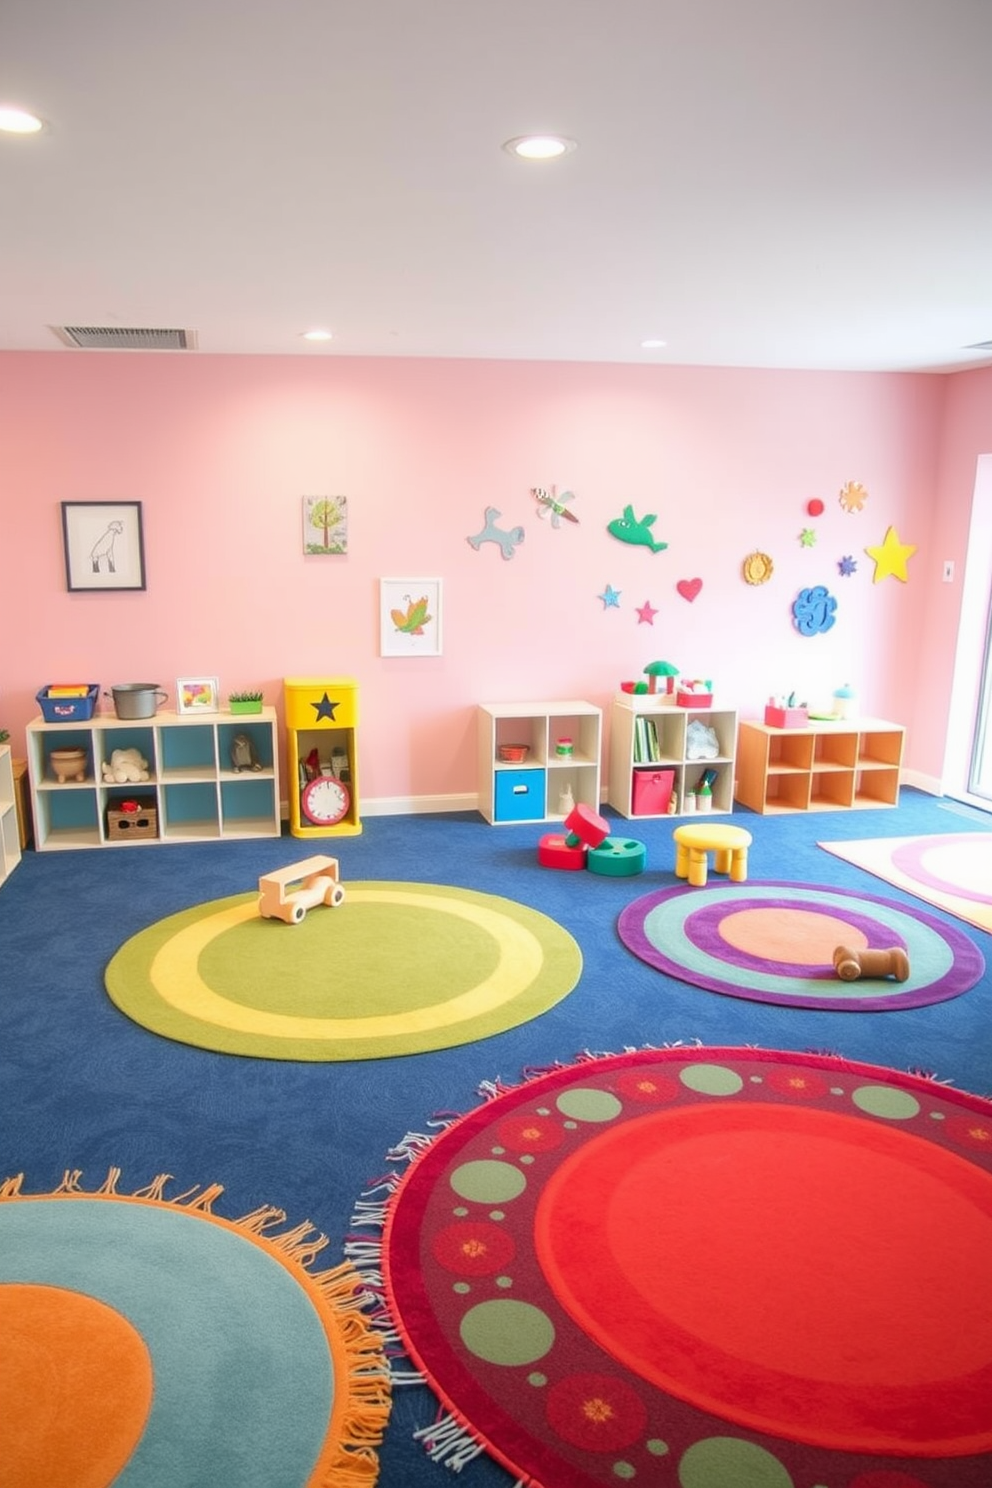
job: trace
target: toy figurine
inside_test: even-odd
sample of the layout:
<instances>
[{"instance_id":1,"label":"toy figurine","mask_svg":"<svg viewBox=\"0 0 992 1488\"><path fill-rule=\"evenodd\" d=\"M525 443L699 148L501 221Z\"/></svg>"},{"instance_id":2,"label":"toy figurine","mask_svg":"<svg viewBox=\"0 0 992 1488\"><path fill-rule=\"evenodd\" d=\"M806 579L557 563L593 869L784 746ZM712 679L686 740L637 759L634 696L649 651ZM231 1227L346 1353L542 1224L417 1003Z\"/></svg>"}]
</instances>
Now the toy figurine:
<instances>
[{"instance_id":1,"label":"toy figurine","mask_svg":"<svg viewBox=\"0 0 992 1488\"><path fill-rule=\"evenodd\" d=\"M233 737L231 745L231 759L232 769L237 773L247 770L259 772L262 768L254 742L250 736L244 733L239 733Z\"/></svg>"}]
</instances>

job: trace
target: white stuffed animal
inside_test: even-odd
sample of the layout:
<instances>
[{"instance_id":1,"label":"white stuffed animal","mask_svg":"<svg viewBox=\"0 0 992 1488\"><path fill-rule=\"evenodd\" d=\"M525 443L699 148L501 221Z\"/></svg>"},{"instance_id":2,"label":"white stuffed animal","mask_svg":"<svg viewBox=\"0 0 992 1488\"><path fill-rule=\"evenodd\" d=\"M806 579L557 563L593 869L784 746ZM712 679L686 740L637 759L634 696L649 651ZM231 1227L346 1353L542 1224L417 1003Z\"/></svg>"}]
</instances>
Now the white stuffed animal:
<instances>
[{"instance_id":1,"label":"white stuffed animal","mask_svg":"<svg viewBox=\"0 0 992 1488\"><path fill-rule=\"evenodd\" d=\"M113 749L110 761L102 763L103 780L107 783L134 783L147 781L149 777L148 763L137 748Z\"/></svg>"}]
</instances>

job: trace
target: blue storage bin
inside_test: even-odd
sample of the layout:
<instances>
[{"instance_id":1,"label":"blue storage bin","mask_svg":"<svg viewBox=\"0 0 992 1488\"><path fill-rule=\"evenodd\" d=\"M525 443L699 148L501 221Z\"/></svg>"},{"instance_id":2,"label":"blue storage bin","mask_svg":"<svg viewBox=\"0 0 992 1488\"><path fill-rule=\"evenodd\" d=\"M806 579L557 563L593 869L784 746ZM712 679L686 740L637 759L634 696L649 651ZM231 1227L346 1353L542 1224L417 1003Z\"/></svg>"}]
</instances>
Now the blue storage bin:
<instances>
[{"instance_id":1,"label":"blue storage bin","mask_svg":"<svg viewBox=\"0 0 992 1488\"><path fill-rule=\"evenodd\" d=\"M45 723L64 723L86 721L92 718L98 702L99 692L99 684L86 684L87 694L73 697L58 696L54 698L49 697L47 688L58 684L48 684L35 695Z\"/></svg>"},{"instance_id":2,"label":"blue storage bin","mask_svg":"<svg viewBox=\"0 0 992 1488\"><path fill-rule=\"evenodd\" d=\"M500 770L495 773L495 800L494 819L499 822L518 821L537 821L545 818L546 772L542 769Z\"/></svg>"}]
</instances>

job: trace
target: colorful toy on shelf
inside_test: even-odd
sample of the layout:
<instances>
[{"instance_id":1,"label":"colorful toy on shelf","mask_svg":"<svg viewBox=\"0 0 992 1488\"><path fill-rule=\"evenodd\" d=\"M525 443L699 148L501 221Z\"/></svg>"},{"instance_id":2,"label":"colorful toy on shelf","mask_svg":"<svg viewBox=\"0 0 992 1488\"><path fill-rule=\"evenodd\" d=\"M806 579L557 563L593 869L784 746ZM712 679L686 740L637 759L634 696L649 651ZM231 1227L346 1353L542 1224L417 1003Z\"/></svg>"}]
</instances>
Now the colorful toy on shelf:
<instances>
[{"instance_id":1,"label":"colorful toy on shelf","mask_svg":"<svg viewBox=\"0 0 992 1488\"><path fill-rule=\"evenodd\" d=\"M626 505L621 517L610 521L607 525L607 531L620 541L631 545L648 547L653 554L665 550L669 545L665 542L659 542L655 540L651 530L657 519L656 514L648 514L641 518L635 518L633 505Z\"/></svg>"},{"instance_id":2,"label":"colorful toy on shelf","mask_svg":"<svg viewBox=\"0 0 992 1488\"><path fill-rule=\"evenodd\" d=\"M511 559L517 546L523 542L525 534L523 527L517 526L511 529L500 529L494 525L502 514L496 507L486 506L484 513L484 526L479 532L466 539L476 552L484 542L492 542L498 545L503 559Z\"/></svg>"},{"instance_id":3,"label":"colorful toy on shelf","mask_svg":"<svg viewBox=\"0 0 992 1488\"><path fill-rule=\"evenodd\" d=\"M850 683L846 683L836 689L833 695L833 706L834 716L842 720L849 720L857 717L858 712L857 693Z\"/></svg>"},{"instance_id":4,"label":"colorful toy on shelf","mask_svg":"<svg viewBox=\"0 0 992 1488\"><path fill-rule=\"evenodd\" d=\"M782 694L770 696L764 710L764 723L769 726L789 729L804 728L808 725L809 718L807 702L797 702L797 695L794 691L787 695Z\"/></svg>"},{"instance_id":5,"label":"colorful toy on shelf","mask_svg":"<svg viewBox=\"0 0 992 1488\"><path fill-rule=\"evenodd\" d=\"M648 677L648 691L652 694L660 693L672 695L675 687L675 680L679 674L679 669L673 664L663 660L650 662L643 670L644 675Z\"/></svg>"},{"instance_id":6,"label":"colorful toy on shelf","mask_svg":"<svg viewBox=\"0 0 992 1488\"><path fill-rule=\"evenodd\" d=\"M259 878L259 913L262 918L278 918L289 924L299 924L304 918L308 909L322 904L337 908L345 899L345 890L339 879L338 859L322 855L316 855Z\"/></svg>"},{"instance_id":7,"label":"colorful toy on shelf","mask_svg":"<svg viewBox=\"0 0 992 1488\"><path fill-rule=\"evenodd\" d=\"M840 945L833 952L833 964L837 976L844 981L854 981L863 977L876 978L892 977L900 983L909 979L910 965L907 952L903 947L897 946L886 949L853 949Z\"/></svg>"},{"instance_id":8,"label":"colorful toy on shelf","mask_svg":"<svg viewBox=\"0 0 992 1488\"><path fill-rule=\"evenodd\" d=\"M676 701L678 706L696 709L711 707L713 699L713 691L712 682L708 679L683 679L678 685L676 692Z\"/></svg>"},{"instance_id":9,"label":"colorful toy on shelf","mask_svg":"<svg viewBox=\"0 0 992 1488\"><path fill-rule=\"evenodd\" d=\"M232 770L237 773L247 770L255 772L261 771L262 767L254 741L249 734L239 733L232 738L230 750Z\"/></svg>"},{"instance_id":10,"label":"colorful toy on shelf","mask_svg":"<svg viewBox=\"0 0 992 1488\"><path fill-rule=\"evenodd\" d=\"M101 771L104 783L136 783L148 781L150 777L147 760L136 747L112 749L110 761L102 761Z\"/></svg>"}]
</instances>

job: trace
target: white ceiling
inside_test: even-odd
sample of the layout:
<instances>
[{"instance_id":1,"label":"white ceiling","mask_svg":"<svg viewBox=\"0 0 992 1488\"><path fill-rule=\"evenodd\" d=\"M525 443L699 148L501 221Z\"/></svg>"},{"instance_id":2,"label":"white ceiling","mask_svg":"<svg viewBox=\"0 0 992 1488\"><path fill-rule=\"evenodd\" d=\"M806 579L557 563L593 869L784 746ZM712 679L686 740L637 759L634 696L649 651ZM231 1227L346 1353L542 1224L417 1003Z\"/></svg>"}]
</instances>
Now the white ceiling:
<instances>
[{"instance_id":1,"label":"white ceiling","mask_svg":"<svg viewBox=\"0 0 992 1488\"><path fill-rule=\"evenodd\" d=\"M0 135L0 349L102 355L63 348L52 325L192 329L202 353L501 358L874 370L946 370L990 363L992 353L964 348L992 338L992 0L402 0L4 0L0 9L0 100L35 109L48 127L32 139ZM522 163L500 149L507 138L537 130L571 135L579 148L555 164ZM299 338L312 325L329 327L335 339L317 348ZM664 338L664 350L643 351L645 337Z\"/></svg>"}]
</instances>

